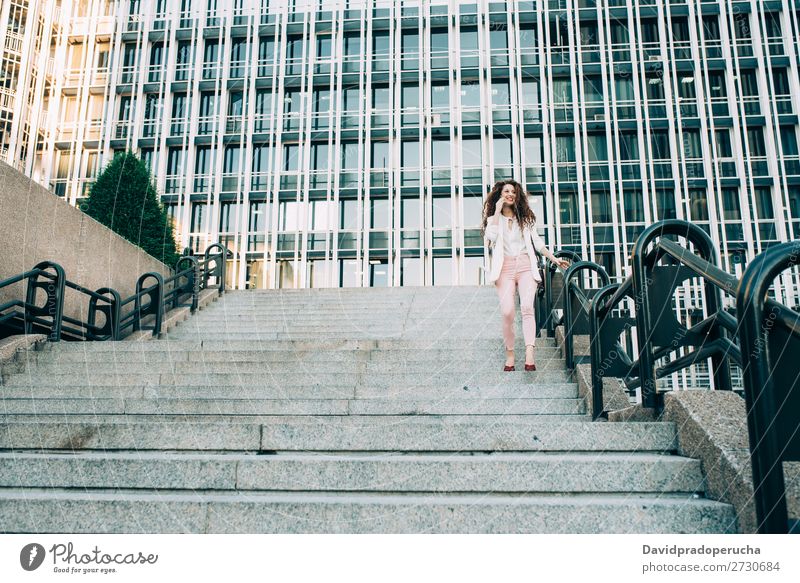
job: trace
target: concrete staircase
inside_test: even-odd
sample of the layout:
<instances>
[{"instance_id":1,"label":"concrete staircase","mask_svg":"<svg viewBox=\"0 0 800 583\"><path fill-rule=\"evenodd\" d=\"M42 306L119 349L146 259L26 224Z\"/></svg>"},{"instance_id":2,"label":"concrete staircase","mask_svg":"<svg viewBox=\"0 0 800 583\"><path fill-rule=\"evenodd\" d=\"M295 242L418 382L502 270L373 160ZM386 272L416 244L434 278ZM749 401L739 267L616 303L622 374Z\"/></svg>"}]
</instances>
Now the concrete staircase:
<instances>
[{"instance_id":1,"label":"concrete staircase","mask_svg":"<svg viewBox=\"0 0 800 583\"><path fill-rule=\"evenodd\" d=\"M3 370L0 428L0 530L18 532L735 532L736 519L730 506L703 498L704 482L699 461L676 455L676 430L670 423L592 423L551 339L538 339L537 372L504 373L497 300L491 287L462 287L231 292L156 342L63 343L28 354ZM523 349L519 333L518 368L522 368Z\"/></svg>"}]
</instances>

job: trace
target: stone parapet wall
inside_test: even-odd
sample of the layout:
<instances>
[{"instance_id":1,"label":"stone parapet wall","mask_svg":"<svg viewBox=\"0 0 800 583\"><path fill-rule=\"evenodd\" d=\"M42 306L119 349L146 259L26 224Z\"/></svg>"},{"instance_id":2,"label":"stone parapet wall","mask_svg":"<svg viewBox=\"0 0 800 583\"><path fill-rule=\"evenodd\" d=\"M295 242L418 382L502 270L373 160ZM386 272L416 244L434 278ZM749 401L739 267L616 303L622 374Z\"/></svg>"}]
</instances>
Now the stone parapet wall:
<instances>
[{"instance_id":1,"label":"stone parapet wall","mask_svg":"<svg viewBox=\"0 0 800 583\"><path fill-rule=\"evenodd\" d=\"M134 292L137 278L143 273L153 271L166 275L171 272L168 267L137 247L6 164L0 161L0 281L31 269L40 261L54 261L63 267L69 280L92 290L107 287L115 288L124 299ZM65 315L84 317L89 303L86 296L73 291L66 294ZM0 291L0 302L24 298L24 285L20 284Z\"/></svg>"}]
</instances>

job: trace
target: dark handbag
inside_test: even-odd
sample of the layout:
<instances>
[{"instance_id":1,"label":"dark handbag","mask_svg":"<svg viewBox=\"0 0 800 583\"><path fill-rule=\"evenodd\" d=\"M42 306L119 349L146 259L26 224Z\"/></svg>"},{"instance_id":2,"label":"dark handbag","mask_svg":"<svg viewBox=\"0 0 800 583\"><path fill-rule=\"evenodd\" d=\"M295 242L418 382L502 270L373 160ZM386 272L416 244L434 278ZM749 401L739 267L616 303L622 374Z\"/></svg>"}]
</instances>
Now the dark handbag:
<instances>
[{"instance_id":1,"label":"dark handbag","mask_svg":"<svg viewBox=\"0 0 800 583\"><path fill-rule=\"evenodd\" d=\"M545 293L545 276L543 264L544 260L537 252L537 267L540 280L539 280L536 291L538 297L544 297Z\"/></svg>"}]
</instances>

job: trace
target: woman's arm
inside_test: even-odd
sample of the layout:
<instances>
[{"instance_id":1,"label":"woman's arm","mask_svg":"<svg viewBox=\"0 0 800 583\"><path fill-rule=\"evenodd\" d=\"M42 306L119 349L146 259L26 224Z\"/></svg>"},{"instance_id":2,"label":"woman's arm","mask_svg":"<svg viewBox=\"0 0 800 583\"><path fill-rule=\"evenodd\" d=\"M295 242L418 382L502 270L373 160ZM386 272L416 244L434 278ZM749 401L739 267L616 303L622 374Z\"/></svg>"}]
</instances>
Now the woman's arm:
<instances>
[{"instance_id":1,"label":"woman's arm","mask_svg":"<svg viewBox=\"0 0 800 583\"><path fill-rule=\"evenodd\" d=\"M557 258L547 247L544 241L535 229L535 227L530 227L532 242L535 250L555 264L565 269L569 266L569 262L565 260Z\"/></svg>"}]
</instances>

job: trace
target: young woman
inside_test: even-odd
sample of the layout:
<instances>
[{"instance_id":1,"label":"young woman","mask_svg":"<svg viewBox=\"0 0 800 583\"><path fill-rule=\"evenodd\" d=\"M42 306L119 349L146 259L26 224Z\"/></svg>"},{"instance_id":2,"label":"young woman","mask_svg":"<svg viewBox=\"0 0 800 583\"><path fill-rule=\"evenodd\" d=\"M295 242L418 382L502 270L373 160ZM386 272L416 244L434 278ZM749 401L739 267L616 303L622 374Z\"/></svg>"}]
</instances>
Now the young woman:
<instances>
[{"instance_id":1,"label":"young woman","mask_svg":"<svg viewBox=\"0 0 800 583\"><path fill-rule=\"evenodd\" d=\"M527 196L518 182L510 180L495 183L484 204L483 225L484 235L493 249L488 282L495 284L499 296L503 325L503 335L506 351L505 371L514 371L514 328L516 287L519 287L523 334L526 347L525 371L536 371L534 358L535 332L534 303L537 285L541 283L535 251L540 253L554 263L565 269L570 263L555 257L535 230L535 216L528 204Z\"/></svg>"}]
</instances>

